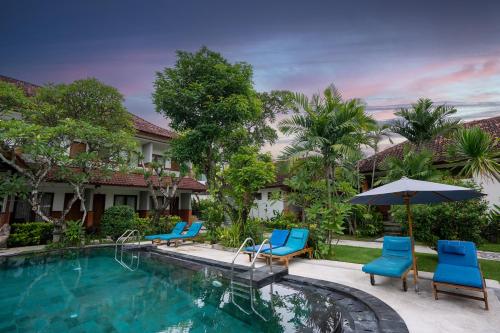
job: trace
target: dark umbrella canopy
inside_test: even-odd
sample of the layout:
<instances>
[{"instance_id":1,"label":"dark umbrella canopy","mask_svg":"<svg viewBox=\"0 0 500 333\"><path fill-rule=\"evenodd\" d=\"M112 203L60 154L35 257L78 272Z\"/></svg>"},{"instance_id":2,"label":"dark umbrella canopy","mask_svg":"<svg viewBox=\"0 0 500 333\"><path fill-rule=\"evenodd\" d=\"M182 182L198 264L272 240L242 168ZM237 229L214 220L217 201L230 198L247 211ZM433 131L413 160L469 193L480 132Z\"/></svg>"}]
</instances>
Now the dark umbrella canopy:
<instances>
[{"instance_id":1,"label":"dark umbrella canopy","mask_svg":"<svg viewBox=\"0 0 500 333\"><path fill-rule=\"evenodd\" d=\"M415 180L404 177L402 179L359 194L349 201L354 204L385 205L405 205L405 198L410 198L410 204L426 204L466 200L475 198L485 195L481 193L469 188L431 182Z\"/></svg>"}]
</instances>

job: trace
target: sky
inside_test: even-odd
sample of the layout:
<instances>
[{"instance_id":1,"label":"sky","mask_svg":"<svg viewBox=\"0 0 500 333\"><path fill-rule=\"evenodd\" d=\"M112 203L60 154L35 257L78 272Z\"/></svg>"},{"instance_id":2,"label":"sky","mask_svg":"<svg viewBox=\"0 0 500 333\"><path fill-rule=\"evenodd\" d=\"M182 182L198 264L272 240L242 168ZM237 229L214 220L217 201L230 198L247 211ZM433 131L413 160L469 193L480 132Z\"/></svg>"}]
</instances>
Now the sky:
<instances>
[{"instance_id":1,"label":"sky","mask_svg":"<svg viewBox=\"0 0 500 333\"><path fill-rule=\"evenodd\" d=\"M366 102L368 111L378 120L391 120L395 110L425 96L438 103L446 103L456 106L460 117L469 120L500 115L500 1L463 1L457 0L423 1L313 1L275 1L201 0L166 1L90 0L72 1L0 0L0 74L38 84L68 82L87 77L94 77L119 89L125 95L125 104L129 111L157 124L167 126L168 122L154 110L151 98L155 73L174 64L176 50L196 51L203 45L221 53L232 62L244 61L253 65L255 89L259 91L285 89L311 94L320 92L331 83L335 84L345 98L361 98ZM291 139L281 136L276 146L266 148L275 153Z\"/></svg>"}]
</instances>

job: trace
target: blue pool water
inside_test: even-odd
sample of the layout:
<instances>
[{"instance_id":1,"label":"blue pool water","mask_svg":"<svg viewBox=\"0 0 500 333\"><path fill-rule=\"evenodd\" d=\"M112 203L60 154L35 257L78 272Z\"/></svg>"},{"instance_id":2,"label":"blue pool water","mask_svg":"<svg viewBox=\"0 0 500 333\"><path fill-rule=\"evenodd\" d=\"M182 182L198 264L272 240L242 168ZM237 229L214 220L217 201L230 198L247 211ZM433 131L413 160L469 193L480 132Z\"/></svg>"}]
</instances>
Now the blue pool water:
<instances>
[{"instance_id":1,"label":"blue pool water","mask_svg":"<svg viewBox=\"0 0 500 333\"><path fill-rule=\"evenodd\" d=\"M62 253L3 258L0 262L0 332L225 332L310 332L314 331L329 332L336 323L336 304L327 295L310 292L289 285L279 284L265 287L257 292L256 309L263 314L266 321L253 314L247 315L230 302L228 281L224 279L221 272L205 266L172 262L161 262L145 253L141 254L139 268L135 271L129 271L116 262L112 249L95 249ZM250 304L240 299L241 306L250 310Z\"/></svg>"}]
</instances>

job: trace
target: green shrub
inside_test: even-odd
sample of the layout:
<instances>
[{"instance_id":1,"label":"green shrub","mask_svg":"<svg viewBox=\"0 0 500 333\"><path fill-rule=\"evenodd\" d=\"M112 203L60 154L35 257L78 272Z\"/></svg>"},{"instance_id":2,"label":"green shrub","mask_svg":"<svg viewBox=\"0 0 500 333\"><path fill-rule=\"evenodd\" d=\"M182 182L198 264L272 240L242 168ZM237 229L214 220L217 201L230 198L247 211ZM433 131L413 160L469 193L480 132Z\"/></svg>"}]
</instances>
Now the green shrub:
<instances>
[{"instance_id":1,"label":"green shrub","mask_svg":"<svg viewBox=\"0 0 500 333\"><path fill-rule=\"evenodd\" d=\"M11 231L10 235L8 239L8 247L25 246L38 245L43 244L47 244L52 238L53 224L45 222L31 222L29 223L15 223L11 225Z\"/></svg>"},{"instance_id":2,"label":"green shrub","mask_svg":"<svg viewBox=\"0 0 500 333\"><path fill-rule=\"evenodd\" d=\"M241 238L240 232L241 234L240 226L237 224L233 224L228 227L219 227L217 230L217 236L220 242L223 246L235 248L239 247L241 244L240 238Z\"/></svg>"},{"instance_id":3,"label":"green shrub","mask_svg":"<svg viewBox=\"0 0 500 333\"><path fill-rule=\"evenodd\" d=\"M243 227L243 234L241 238L240 239L241 242L248 237L252 237L256 244L260 244L263 240L263 234L264 230L263 226L263 222L261 219L257 218L249 218L246 223Z\"/></svg>"},{"instance_id":4,"label":"green shrub","mask_svg":"<svg viewBox=\"0 0 500 333\"><path fill-rule=\"evenodd\" d=\"M115 240L120 236L128 229L134 229L135 225L135 219L136 219L134 210L130 206L122 205L119 205L108 208L104 213L101 222L101 230L104 235L112 237Z\"/></svg>"},{"instance_id":5,"label":"green shrub","mask_svg":"<svg viewBox=\"0 0 500 333\"><path fill-rule=\"evenodd\" d=\"M223 206L219 203L215 201L211 200L203 200L199 202L199 207L201 214L200 218L204 221L204 225L207 231L206 235L208 240L213 244L218 241L218 233L217 231L221 226L224 220L224 213Z\"/></svg>"},{"instance_id":6,"label":"green shrub","mask_svg":"<svg viewBox=\"0 0 500 333\"><path fill-rule=\"evenodd\" d=\"M490 242L496 243L500 242L500 205L494 205L489 212L487 216L487 225L483 228L482 233L483 238L484 238Z\"/></svg>"},{"instance_id":7,"label":"green shrub","mask_svg":"<svg viewBox=\"0 0 500 333\"><path fill-rule=\"evenodd\" d=\"M83 226L82 226L80 221L68 221L67 220L65 229L63 233L63 241L64 245L69 246L80 246L85 237L85 231Z\"/></svg>"},{"instance_id":8,"label":"green shrub","mask_svg":"<svg viewBox=\"0 0 500 333\"><path fill-rule=\"evenodd\" d=\"M488 206L484 198L464 201L437 204L421 205L412 205L411 209L413 216L413 232L415 239L435 248L438 239L461 240L472 241L479 245L482 241L481 232L487 224L487 216ZM407 214L405 206L393 206L391 209L391 214L396 222L401 223L404 229L408 230ZM473 184L467 182L467 186L473 187ZM463 183L453 182L453 184L464 185Z\"/></svg>"},{"instance_id":9,"label":"green shrub","mask_svg":"<svg viewBox=\"0 0 500 333\"><path fill-rule=\"evenodd\" d=\"M376 207L371 207L364 205L353 205L353 207L351 219L351 223L356 223L356 228L355 230L356 236L367 237L372 237L382 235L384 230L384 227L382 219L382 214L374 209Z\"/></svg>"},{"instance_id":10,"label":"green shrub","mask_svg":"<svg viewBox=\"0 0 500 333\"><path fill-rule=\"evenodd\" d=\"M281 212L283 213L279 213L274 217L269 220L265 221L265 226L269 228L276 229L288 229L296 227L298 227L300 223L297 218L295 214L291 212Z\"/></svg>"}]
</instances>

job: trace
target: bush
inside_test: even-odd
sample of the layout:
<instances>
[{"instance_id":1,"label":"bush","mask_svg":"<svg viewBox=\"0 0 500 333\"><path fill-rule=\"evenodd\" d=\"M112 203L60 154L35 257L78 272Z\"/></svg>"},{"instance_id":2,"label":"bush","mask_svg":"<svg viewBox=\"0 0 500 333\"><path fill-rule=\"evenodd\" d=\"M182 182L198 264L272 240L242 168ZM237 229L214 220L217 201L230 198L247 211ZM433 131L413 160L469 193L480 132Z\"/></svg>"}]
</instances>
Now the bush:
<instances>
[{"instance_id":1,"label":"bush","mask_svg":"<svg viewBox=\"0 0 500 333\"><path fill-rule=\"evenodd\" d=\"M375 207L371 207L364 205L353 205L351 220L353 224L356 220L356 227L355 232L356 236L367 237L372 237L382 235L384 231L384 225L382 219L382 215L380 212L376 211Z\"/></svg>"},{"instance_id":2,"label":"bush","mask_svg":"<svg viewBox=\"0 0 500 333\"><path fill-rule=\"evenodd\" d=\"M53 224L45 222L31 222L29 223L15 223L11 225L11 231L10 235L8 239L8 247L25 246L38 245L43 244L47 244L52 238Z\"/></svg>"},{"instance_id":3,"label":"bush","mask_svg":"<svg viewBox=\"0 0 500 333\"><path fill-rule=\"evenodd\" d=\"M115 240L120 236L128 229L134 229L136 221L135 213L133 209L129 206L123 205L118 205L108 208L104 213L101 222L101 230L104 235L110 237Z\"/></svg>"},{"instance_id":4,"label":"bush","mask_svg":"<svg viewBox=\"0 0 500 333\"><path fill-rule=\"evenodd\" d=\"M219 227L217 230L217 236L221 244L226 247L236 248L240 246L241 245L240 236L240 226L237 224L232 224L231 226L227 227Z\"/></svg>"},{"instance_id":5,"label":"bush","mask_svg":"<svg viewBox=\"0 0 500 333\"><path fill-rule=\"evenodd\" d=\"M243 227L243 236L244 237L240 238L240 244L245 239L250 236L254 240L256 245L261 243L263 240L263 234L264 230L262 220L257 218L249 218L246 223Z\"/></svg>"},{"instance_id":6,"label":"bush","mask_svg":"<svg viewBox=\"0 0 500 333\"><path fill-rule=\"evenodd\" d=\"M439 239L460 240L472 241L479 245L482 241L481 232L487 224L487 215L488 207L487 202L483 199L475 199L473 200L427 205L412 205L411 209L413 216L413 233L416 240L423 242L429 246L435 248ZM403 228L407 230L408 226L406 208L403 206L392 206L391 213L395 221L402 224ZM474 185L468 183L469 188ZM454 183L463 186L463 184Z\"/></svg>"},{"instance_id":7,"label":"bush","mask_svg":"<svg viewBox=\"0 0 500 333\"><path fill-rule=\"evenodd\" d=\"M489 212L487 216L487 223L482 231L482 235L487 241L491 242L496 243L500 242L500 205L494 205Z\"/></svg>"},{"instance_id":8,"label":"bush","mask_svg":"<svg viewBox=\"0 0 500 333\"><path fill-rule=\"evenodd\" d=\"M204 221L204 225L207 231L206 235L211 244L217 243L218 239L218 234L217 230L221 227L224 220L224 213L223 206L219 203L215 201L211 200L203 200L199 202L199 207L201 214L200 218Z\"/></svg>"},{"instance_id":9,"label":"bush","mask_svg":"<svg viewBox=\"0 0 500 333\"><path fill-rule=\"evenodd\" d=\"M67 221L66 223L66 227L63 233L63 244L67 246L80 246L85 237L85 231L83 226L82 226L80 221Z\"/></svg>"},{"instance_id":10,"label":"bush","mask_svg":"<svg viewBox=\"0 0 500 333\"><path fill-rule=\"evenodd\" d=\"M297 218L295 214L291 212L284 212L276 214L276 216L265 222L265 226L269 228L276 229L288 229L296 227L298 227L300 223Z\"/></svg>"}]
</instances>

